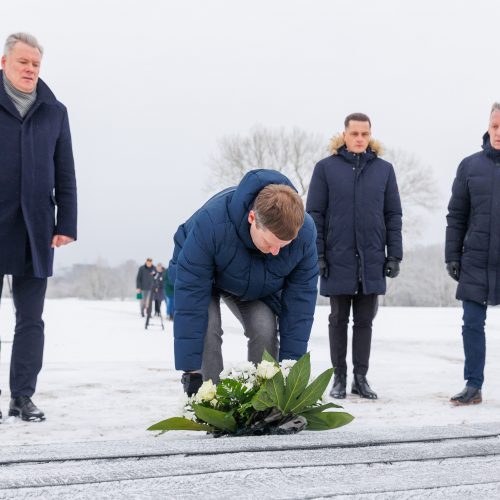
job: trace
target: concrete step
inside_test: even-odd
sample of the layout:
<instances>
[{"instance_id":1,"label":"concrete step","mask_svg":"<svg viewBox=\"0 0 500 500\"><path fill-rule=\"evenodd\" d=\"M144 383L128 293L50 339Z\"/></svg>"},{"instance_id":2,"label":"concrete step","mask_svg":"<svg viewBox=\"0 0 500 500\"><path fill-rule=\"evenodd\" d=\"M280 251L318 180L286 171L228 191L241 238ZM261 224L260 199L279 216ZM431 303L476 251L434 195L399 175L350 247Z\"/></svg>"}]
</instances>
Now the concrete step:
<instances>
[{"instance_id":1,"label":"concrete step","mask_svg":"<svg viewBox=\"0 0 500 500\"><path fill-rule=\"evenodd\" d=\"M295 436L274 436L214 439L205 435L199 438L190 434L183 439L166 437L133 441L77 443L42 446L6 447L0 450L0 498L193 498L202 496L206 498L311 498L350 495L365 495L359 498L390 498L385 495L398 493L398 498L425 498L429 495L446 498L465 494L475 499L476 492L491 498L500 493L500 423L472 426L454 426L423 428L379 429L357 433L352 431L304 432Z\"/></svg>"}]
</instances>

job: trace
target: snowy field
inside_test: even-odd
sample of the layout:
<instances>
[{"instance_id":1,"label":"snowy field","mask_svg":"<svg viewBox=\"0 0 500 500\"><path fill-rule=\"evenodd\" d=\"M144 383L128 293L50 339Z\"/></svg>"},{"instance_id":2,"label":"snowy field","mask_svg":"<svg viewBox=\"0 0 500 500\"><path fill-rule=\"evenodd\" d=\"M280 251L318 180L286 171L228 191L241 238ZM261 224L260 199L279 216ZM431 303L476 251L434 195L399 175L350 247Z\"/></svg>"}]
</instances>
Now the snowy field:
<instances>
[{"instance_id":1,"label":"snowy field","mask_svg":"<svg viewBox=\"0 0 500 500\"><path fill-rule=\"evenodd\" d=\"M14 317L10 299L2 299L0 311L0 331L2 342L0 369L0 407L5 417L0 429L0 444L9 445L145 438L154 438L145 429L152 423L179 413L182 393L180 374L173 369L172 323L166 322L164 332L158 325L158 318L146 332L137 302L103 302L72 299L47 300L44 317L46 325L45 359L34 401L47 414L47 421L40 423L26 423L14 418L6 418L9 399L8 372ZM374 327L371 364L368 380L379 395L378 401L369 401L350 394L343 404L356 418L348 429L365 431L373 428L480 423L497 421L500 409L500 309L489 308L487 324L487 361L483 394L483 404L472 407L454 407L449 404L448 398L463 388L463 357L461 341L461 309L405 308L380 308ZM327 329L328 307L318 307L310 343L313 371L319 373L330 366ZM239 324L228 311L224 310L224 352L227 363L238 363L246 358L245 340ZM197 433L169 433L160 438L167 439L202 437Z\"/></svg>"}]
</instances>

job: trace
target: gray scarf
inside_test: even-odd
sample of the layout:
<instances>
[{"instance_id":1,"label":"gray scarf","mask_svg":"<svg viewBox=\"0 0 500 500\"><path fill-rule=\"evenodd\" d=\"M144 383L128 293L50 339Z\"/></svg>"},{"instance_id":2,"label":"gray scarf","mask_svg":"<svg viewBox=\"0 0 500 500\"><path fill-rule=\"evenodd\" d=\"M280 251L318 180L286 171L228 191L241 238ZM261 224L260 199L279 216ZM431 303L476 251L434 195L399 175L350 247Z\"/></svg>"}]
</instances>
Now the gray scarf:
<instances>
[{"instance_id":1,"label":"gray scarf","mask_svg":"<svg viewBox=\"0 0 500 500\"><path fill-rule=\"evenodd\" d=\"M33 92L29 93L22 92L15 88L3 72L3 82L5 91L15 106L22 118L24 118L27 113L36 100L37 95L36 88Z\"/></svg>"}]
</instances>

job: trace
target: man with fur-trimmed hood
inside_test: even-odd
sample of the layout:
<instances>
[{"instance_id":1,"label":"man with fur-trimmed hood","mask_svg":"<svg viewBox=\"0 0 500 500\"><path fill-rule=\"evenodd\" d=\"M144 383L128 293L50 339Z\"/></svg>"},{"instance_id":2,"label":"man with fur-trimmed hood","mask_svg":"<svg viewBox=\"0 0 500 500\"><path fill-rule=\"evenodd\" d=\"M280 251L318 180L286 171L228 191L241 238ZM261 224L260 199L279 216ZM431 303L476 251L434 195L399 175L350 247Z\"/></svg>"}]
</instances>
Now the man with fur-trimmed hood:
<instances>
[{"instance_id":1,"label":"man with fur-trimmed hood","mask_svg":"<svg viewBox=\"0 0 500 500\"><path fill-rule=\"evenodd\" d=\"M309 188L306 209L316 222L320 277L320 294L330 298L329 334L331 358L335 373L333 385L330 395L335 398L346 398L347 366L346 361L348 325L351 307L353 311L353 330L352 355L354 379L352 385L352 393L368 399L376 399L377 395L370 387L366 378L369 364L372 330L372 323L377 311L379 295L385 294L386 288L385 277L395 278L399 273L399 264L402 259L402 212L397 183L393 166L380 158L381 145L371 138L371 123L367 114L353 113L344 120L345 129L342 134L332 139L330 147L332 155L320 161L315 167Z\"/></svg>"}]
</instances>

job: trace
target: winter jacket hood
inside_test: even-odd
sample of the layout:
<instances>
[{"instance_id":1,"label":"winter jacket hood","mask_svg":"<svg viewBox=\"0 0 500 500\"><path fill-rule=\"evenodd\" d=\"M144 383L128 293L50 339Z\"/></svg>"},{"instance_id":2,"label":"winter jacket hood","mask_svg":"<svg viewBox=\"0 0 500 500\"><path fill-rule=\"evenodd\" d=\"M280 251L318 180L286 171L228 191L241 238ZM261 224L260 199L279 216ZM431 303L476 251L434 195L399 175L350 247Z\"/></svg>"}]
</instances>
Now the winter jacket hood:
<instances>
[{"instance_id":1,"label":"winter jacket hood","mask_svg":"<svg viewBox=\"0 0 500 500\"><path fill-rule=\"evenodd\" d=\"M259 192L266 186L270 184L283 184L288 186L297 191L289 179L277 171L260 169L252 171L244 177L240 184L236 188L228 205L228 214L237 231L238 235L247 248L256 252L257 250L250 236L248 217L249 212L252 208L255 199Z\"/></svg>"},{"instance_id":2,"label":"winter jacket hood","mask_svg":"<svg viewBox=\"0 0 500 500\"><path fill-rule=\"evenodd\" d=\"M495 159L500 157L500 150L495 149L491 146L490 137L488 132L487 132L483 135L483 139L482 148L488 157L493 158Z\"/></svg>"},{"instance_id":3,"label":"winter jacket hood","mask_svg":"<svg viewBox=\"0 0 500 500\"><path fill-rule=\"evenodd\" d=\"M339 154L339 150L344 146L345 146L345 142L342 134L338 134L331 138L328 148L331 154L335 155ZM377 140L371 139L368 146L368 150L371 150L376 156L380 157L384 154L384 150L382 144Z\"/></svg>"}]
</instances>

